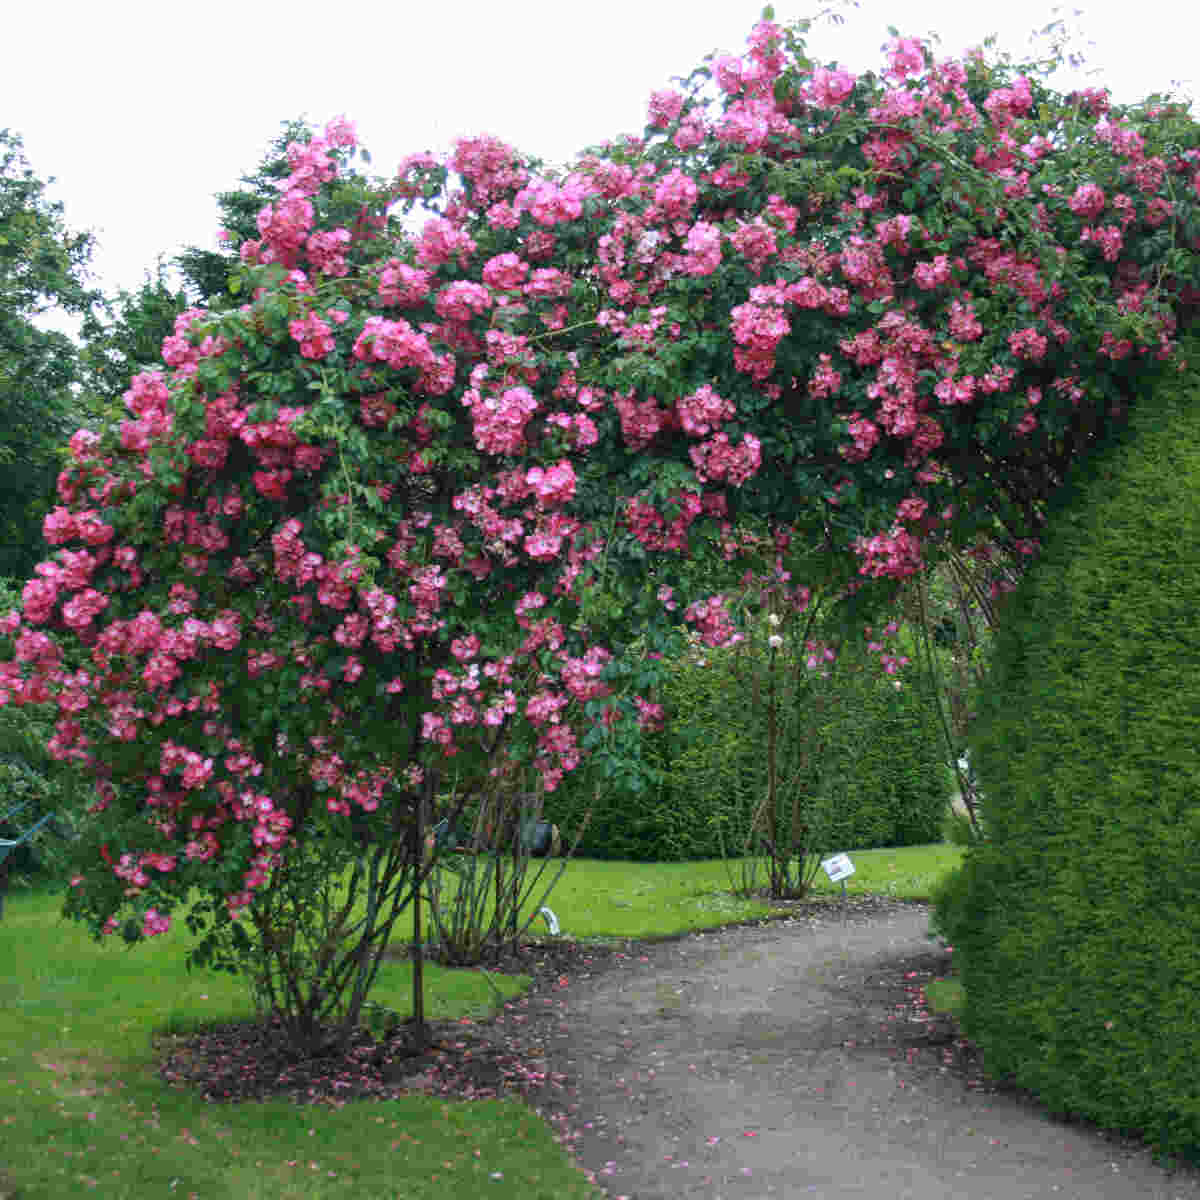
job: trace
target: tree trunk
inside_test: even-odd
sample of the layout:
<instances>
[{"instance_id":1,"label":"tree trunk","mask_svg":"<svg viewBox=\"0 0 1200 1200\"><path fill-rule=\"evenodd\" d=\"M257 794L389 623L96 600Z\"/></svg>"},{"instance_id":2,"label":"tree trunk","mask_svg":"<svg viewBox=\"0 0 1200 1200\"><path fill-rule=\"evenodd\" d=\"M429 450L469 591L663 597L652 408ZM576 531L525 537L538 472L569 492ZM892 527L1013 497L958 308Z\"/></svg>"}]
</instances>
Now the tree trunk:
<instances>
[{"instance_id":1,"label":"tree trunk","mask_svg":"<svg viewBox=\"0 0 1200 1200\"><path fill-rule=\"evenodd\" d=\"M415 1048L423 1052L429 1045L429 1031L425 1017L424 994L424 961L421 899L422 875L424 864L424 833L427 784L422 787L415 809L413 824L413 877L414 881L413 902L412 975L412 1035Z\"/></svg>"}]
</instances>

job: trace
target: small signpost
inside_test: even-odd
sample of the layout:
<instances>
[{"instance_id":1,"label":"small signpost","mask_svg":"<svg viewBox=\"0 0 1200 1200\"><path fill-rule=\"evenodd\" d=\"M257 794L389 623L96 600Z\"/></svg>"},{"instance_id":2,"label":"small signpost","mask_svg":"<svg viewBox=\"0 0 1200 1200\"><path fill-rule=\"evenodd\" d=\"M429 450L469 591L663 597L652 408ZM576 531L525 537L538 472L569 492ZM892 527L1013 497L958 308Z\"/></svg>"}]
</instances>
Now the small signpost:
<instances>
[{"instance_id":1,"label":"small signpost","mask_svg":"<svg viewBox=\"0 0 1200 1200\"><path fill-rule=\"evenodd\" d=\"M845 879L855 873L855 867L847 854L839 853L821 861L821 865L831 882L840 882L842 887L842 899L844 904L846 898L846 890Z\"/></svg>"}]
</instances>

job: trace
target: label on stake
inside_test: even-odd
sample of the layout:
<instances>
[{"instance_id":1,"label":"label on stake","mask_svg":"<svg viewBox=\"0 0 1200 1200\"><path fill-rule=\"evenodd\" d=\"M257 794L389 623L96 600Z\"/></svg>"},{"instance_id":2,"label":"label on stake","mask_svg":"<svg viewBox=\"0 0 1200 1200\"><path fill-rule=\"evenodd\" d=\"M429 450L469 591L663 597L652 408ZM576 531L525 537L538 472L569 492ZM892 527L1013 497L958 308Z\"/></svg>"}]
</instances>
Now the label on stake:
<instances>
[{"instance_id":1,"label":"label on stake","mask_svg":"<svg viewBox=\"0 0 1200 1200\"><path fill-rule=\"evenodd\" d=\"M854 874L856 869L847 854L841 853L821 861L821 865L831 882L838 882Z\"/></svg>"}]
</instances>

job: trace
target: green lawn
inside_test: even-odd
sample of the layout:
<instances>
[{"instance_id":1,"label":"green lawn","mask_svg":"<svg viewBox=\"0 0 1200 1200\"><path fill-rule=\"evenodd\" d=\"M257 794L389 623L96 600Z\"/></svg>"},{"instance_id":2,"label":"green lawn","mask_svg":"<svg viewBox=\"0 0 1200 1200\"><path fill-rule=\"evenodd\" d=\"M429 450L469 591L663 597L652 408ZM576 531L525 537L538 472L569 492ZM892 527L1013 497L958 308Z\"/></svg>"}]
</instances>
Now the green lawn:
<instances>
[{"instance_id":1,"label":"green lawn","mask_svg":"<svg viewBox=\"0 0 1200 1200\"><path fill-rule=\"evenodd\" d=\"M208 1105L192 1093L166 1088L155 1074L154 1035L252 1014L239 981L220 974L186 973L187 932L179 921L169 934L129 950L120 942L92 943L81 928L60 919L56 894L12 891L0 924L0 1199L47 1200L91 1193L120 1200L162 1195L247 1200L402 1197L406 1200L476 1194L530 1200L595 1196L595 1191L534 1114L518 1101L445 1102L423 1096L333 1107L301 1107L284 1102ZM723 863L643 864L573 861L549 901L567 935L577 939L661 936L769 915L764 902L733 898ZM940 846L852 853L858 871L847 890L924 899L937 875L959 861L961 850ZM497 1004L495 988L511 993L525 986L521 979L430 967L427 976L431 1017L484 1016ZM409 1010L409 966L399 961L385 965L373 999L406 1015ZM825 883L819 894L838 895L841 890Z\"/></svg>"},{"instance_id":2,"label":"green lawn","mask_svg":"<svg viewBox=\"0 0 1200 1200\"><path fill-rule=\"evenodd\" d=\"M564 934L579 939L594 937L650 938L769 916L772 908L762 900L742 900L731 894L728 868L723 861L653 864L589 860L571 861L548 903L558 917ZM846 881L847 895L874 893L909 899L928 899L935 880L962 861L962 849L946 844L890 850L855 851L850 854L857 873ZM841 886L829 883L822 871L813 893L819 897L841 897ZM534 927L544 934L543 923Z\"/></svg>"}]
</instances>

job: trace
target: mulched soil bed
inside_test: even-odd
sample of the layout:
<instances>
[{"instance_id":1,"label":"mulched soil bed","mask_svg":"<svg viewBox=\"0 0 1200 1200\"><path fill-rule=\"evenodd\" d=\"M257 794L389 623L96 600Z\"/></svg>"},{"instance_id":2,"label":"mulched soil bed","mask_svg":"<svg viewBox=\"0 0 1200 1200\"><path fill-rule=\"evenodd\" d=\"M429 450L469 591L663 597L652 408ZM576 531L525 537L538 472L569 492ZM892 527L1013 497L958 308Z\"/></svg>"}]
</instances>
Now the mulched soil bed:
<instances>
[{"instance_id":1,"label":"mulched soil bed","mask_svg":"<svg viewBox=\"0 0 1200 1200\"><path fill-rule=\"evenodd\" d=\"M418 1053L406 1024L387 1034L360 1030L343 1053L299 1060L290 1050L278 1021L213 1024L186 1035L161 1035L159 1075L170 1085L198 1089L208 1101L225 1102L287 1097L299 1102L341 1103L361 1099L388 1099L416 1091L463 1099L489 1098L543 1084L544 1079L530 1069L526 1048L515 1035L500 1034L494 1021L429 1022L431 1044ZM583 981L617 965L636 943L592 947L567 940L523 945L520 954L486 965L489 972L529 974L535 980L530 991L505 1008L524 1007L533 996L549 994L566 980Z\"/></svg>"},{"instance_id":2,"label":"mulched soil bed","mask_svg":"<svg viewBox=\"0 0 1200 1200\"><path fill-rule=\"evenodd\" d=\"M530 991L505 1005L502 1013L490 1021L430 1022L431 1045L418 1053L409 1029L402 1025L388 1034L360 1031L342 1053L299 1060L289 1049L278 1022L214 1023L187 1035L160 1035L156 1045L160 1056L159 1075L170 1086L196 1089L209 1102L233 1102L285 1097L301 1103L342 1104L350 1100L389 1099L416 1091L459 1100L518 1094L543 1103L570 1082L545 1068L543 1044L549 1022L557 1019L555 995L625 965L643 960L659 942L618 941L602 944L559 939L522 945L520 953L486 965L489 971L522 973L534 978ZM863 895L846 901L808 900L778 903L776 920L789 924L835 921L866 924L908 904L884 897ZM977 1068L965 1043L956 1042L949 1022L939 1021L913 1032L925 1044L934 1039L957 1051L954 1066L974 1074ZM876 978L872 985L913 991L914 977ZM771 925L771 920L746 923L755 929Z\"/></svg>"}]
</instances>

